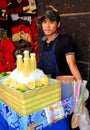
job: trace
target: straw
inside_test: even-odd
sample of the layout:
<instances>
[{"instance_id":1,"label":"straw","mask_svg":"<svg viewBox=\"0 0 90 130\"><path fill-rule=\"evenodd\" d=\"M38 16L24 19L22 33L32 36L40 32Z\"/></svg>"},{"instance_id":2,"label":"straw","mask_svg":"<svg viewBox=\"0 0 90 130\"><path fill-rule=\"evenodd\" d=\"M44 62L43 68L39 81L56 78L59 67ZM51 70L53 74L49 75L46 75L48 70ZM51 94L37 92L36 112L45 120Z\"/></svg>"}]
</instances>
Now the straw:
<instances>
[{"instance_id":1,"label":"straw","mask_svg":"<svg viewBox=\"0 0 90 130\"><path fill-rule=\"evenodd\" d=\"M81 86L81 80L78 80L76 83L75 87L74 98L75 99L74 112L76 113L78 105L78 101L80 92Z\"/></svg>"},{"instance_id":2,"label":"straw","mask_svg":"<svg viewBox=\"0 0 90 130\"><path fill-rule=\"evenodd\" d=\"M81 113L82 111L82 105L83 105L82 101L85 88L86 88L87 82L86 80L83 80L81 89L80 93L79 100L78 112Z\"/></svg>"},{"instance_id":3,"label":"straw","mask_svg":"<svg viewBox=\"0 0 90 130\"><path fill-rule=\"evenodd\" d=\"M74 80L72 84L73 84L73 93L75 99L75 91L76 85L76 81Z\"/></svg>"}]
</instances>

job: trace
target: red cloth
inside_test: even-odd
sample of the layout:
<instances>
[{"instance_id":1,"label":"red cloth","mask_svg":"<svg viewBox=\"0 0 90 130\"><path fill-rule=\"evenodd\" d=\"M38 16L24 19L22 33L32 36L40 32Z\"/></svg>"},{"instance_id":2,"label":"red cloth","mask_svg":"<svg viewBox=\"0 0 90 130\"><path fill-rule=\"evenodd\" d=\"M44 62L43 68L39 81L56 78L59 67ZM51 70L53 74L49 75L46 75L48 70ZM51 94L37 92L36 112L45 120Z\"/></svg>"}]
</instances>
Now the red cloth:
<instances>
[{"instance_id":1,"label":"red cloth","mask_svg":"<svg viewBox=\"0 0 90 130\"><path fill-rule=\"evenodd\" d=\"M32 36L32 34L29 22L25 20L18 21L17 19L17 22L15 21L16 24L13 25L11 29L12 33L12 35L16 33L18 33L22 31L29 34L30 36L30 45L33 49L34 44ZM25 23L26 21L26 25Z\"/></svg>"},{"instance_id":2,"label":"red cloth","mask_svg":"<svg viewBox=\"0 0 90 130\"><path fill-rule=\"evenodd\" d=\"M11 3L11 0L0 0L0 9L6 9L9 4Z\"/></svg>"},{"instance_id":3,"label":"red cloth","mask_svg":"<svg viewBox=\"0 0 90 130\"><path fill-rule=\"evenodd\" d=\"M17 0L15 1L16 0L11 0L11 3L13 3L9 6L8 7L6 10L7 14L9 14L22 13L23 12L23 8L29 6L29 4L28 0L22 0L19 4ZM17 7L15 3L18 3L18 5Z\"/></svg>"},{"instance_id":4,"label":"red cloth","mask_svg":"<svg viewBox=\"0 0 90 130\"><path fill-rule=\"evenodd\" d=\"M31 29L33 36L32 34L33 38L33 41L37 41L38 39L38 34L37 21L37 16L32 16L32 18Z\"/></svg>"},{"instance_id":5,"label":"red cloth","mask_svg":"<svg viewBox=\"0 0 90 130\"><path fill-rule=\"evenodd\" d=\"M13 53L16 48L15 47L12 41L8 39L2 39L0 42L0 72L4 72L11 71L14 69L15 69L15 63L14 54Z\"/></svg>"},{"instance_id":6,"label":"red cloth","mask_svg":"<svg viewBox=\"0 0 90 130\"><path fill-rule=\"evenodd\" d=\"M7 5L7 0L0 0L0 9L5 9Z\"/></svg>"},{"instance_id":7,"label":"red cloth","mask_svg":"<svg viewBox=\"0 0 90 130\"><path fill-rule=\"evenodd\" d=\"M33 35L32 35L34 43L34 47L33 50L36 54L36 58L38 62L38 31L37 24L38 20L37 22L37 16L32 16L31 30L31 31Z\"/></svg>"}]
</instances>

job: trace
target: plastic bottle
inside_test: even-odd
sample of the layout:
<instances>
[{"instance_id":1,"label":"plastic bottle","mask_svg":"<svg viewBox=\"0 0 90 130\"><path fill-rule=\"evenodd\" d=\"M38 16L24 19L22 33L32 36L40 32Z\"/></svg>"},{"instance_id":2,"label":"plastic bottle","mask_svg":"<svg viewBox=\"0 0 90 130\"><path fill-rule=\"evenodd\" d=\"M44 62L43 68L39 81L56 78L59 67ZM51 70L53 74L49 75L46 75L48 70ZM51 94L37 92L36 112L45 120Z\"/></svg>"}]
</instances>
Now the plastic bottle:
<instances>
[{"instance_id":1,"label":"plastic bottle","mask_svg":"<svg viewBox=\"0 0 90 130\"><path fill-rule=\"evenodd\" d=\"M24 52L24 58L30 58L29 55L29 51L28 50L24 50L23 54Z\"/></svg>"},{"instance_id":2,"label":"plastic bottle","mask_svg":"<svg viewBox=\"0 0 90 130\"><path fill-rule=\"evenodd\" d=\"M36 57L35 53L31 53L30 56L30 61L31 71L34 71L35 70L37 65L36 61Z\"/></svg>"},{"instance_id":3,"label":"plastic bottle","mask_svg":"<svg viewBox=\"0 0 90 130\"><path fill-rule=\"evenodd\" d=\"M17 55L17 72L22 72L23 70L23 64L22 55Z\"/></svg>"},{"instance_id":4,"label":"plastic bottle","mask_svg":"<svg viewBox=\"0 0 90 130\"><path fill-rule=\"evenodd\" d=\"M24 77L28 77L30 73L30 62L29 58L24 58L23 73Z\"/></svg>"}]
</instances>

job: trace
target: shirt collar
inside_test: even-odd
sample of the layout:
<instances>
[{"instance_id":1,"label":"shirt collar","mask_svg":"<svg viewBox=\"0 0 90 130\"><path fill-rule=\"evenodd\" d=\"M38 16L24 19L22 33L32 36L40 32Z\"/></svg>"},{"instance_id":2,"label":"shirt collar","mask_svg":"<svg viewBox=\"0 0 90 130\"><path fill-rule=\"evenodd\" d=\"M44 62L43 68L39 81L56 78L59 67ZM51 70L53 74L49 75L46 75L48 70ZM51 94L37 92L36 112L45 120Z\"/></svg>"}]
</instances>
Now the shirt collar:
<instances>
[{"instance_id":1,"label":"shirt collar","mask_svg":"<svg viewBox=\"0 0 90 130\"><path fill-rule=\"evenodd\" d=\"M43 36L42 41L46 41L47 40L47 36L45 36L47 35ZM57 34L54 38L54 39L51 40L53 41L58 37L59 33L58 32Z\"/></svg>"}]
</instances>

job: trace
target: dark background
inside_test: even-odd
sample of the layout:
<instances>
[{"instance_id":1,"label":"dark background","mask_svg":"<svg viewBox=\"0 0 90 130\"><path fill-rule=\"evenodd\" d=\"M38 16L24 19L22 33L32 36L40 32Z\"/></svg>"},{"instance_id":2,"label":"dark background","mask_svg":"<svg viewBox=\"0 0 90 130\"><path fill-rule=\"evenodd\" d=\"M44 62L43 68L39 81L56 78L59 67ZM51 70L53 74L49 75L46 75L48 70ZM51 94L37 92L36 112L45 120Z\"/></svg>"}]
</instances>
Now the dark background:
<instances>
[{"instance_id":1,"label":"dark background","mask_svg":"<svg viewBox=\"0 0 90 130\"><path fill-rule=\"evenodd\" d=\"M44 13L46 5L52 5L60 12L61 20L61 30L60 28L61 33L65 33L71 36L73 39L76 51L76 54L77 64L83 79L87 80L88 82L87 87L90 93L90 0L36 0L37 6L37 15L40 16ZM38 35L39 51L41 48L41 38L43 34L41 29L39 25L38 28L39 30ZM90 96L88 100L86 105L89 110L90 113Z\"/></svg>"}]
</instances>

